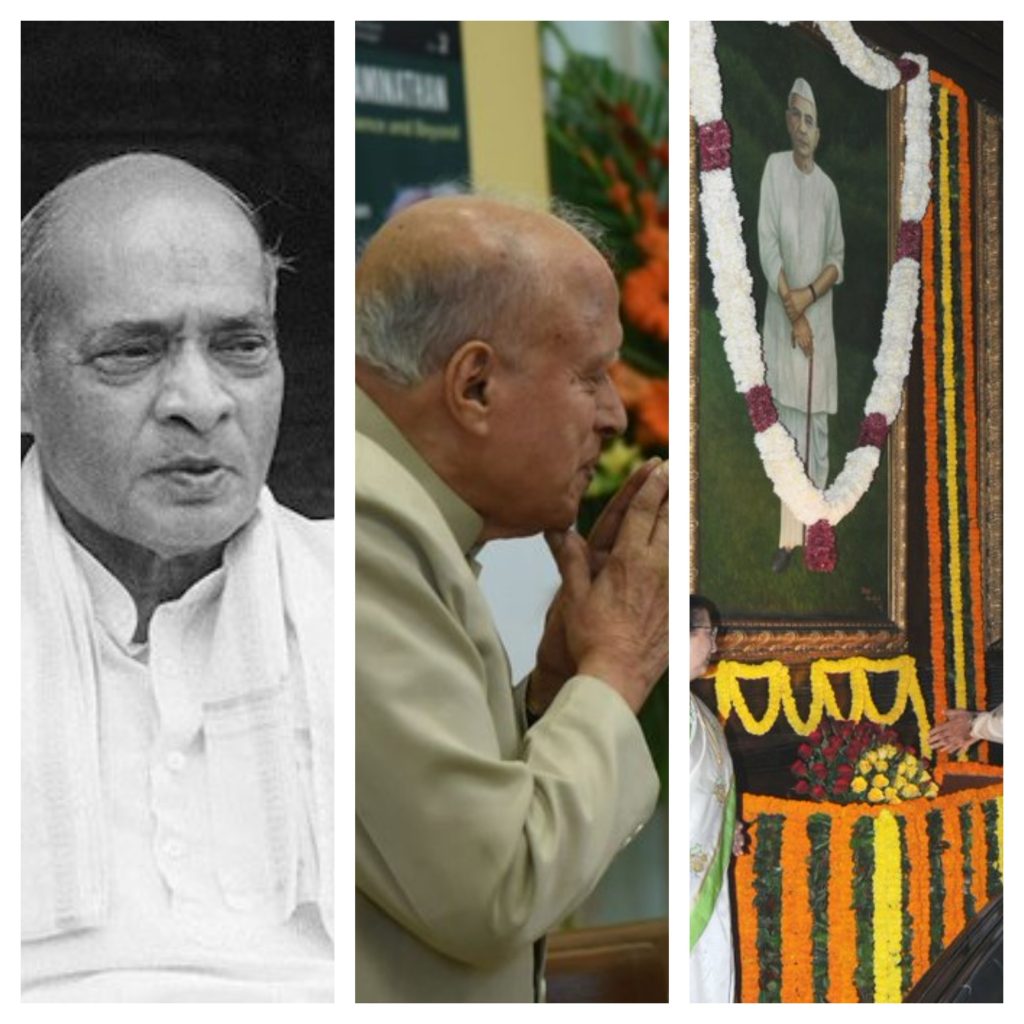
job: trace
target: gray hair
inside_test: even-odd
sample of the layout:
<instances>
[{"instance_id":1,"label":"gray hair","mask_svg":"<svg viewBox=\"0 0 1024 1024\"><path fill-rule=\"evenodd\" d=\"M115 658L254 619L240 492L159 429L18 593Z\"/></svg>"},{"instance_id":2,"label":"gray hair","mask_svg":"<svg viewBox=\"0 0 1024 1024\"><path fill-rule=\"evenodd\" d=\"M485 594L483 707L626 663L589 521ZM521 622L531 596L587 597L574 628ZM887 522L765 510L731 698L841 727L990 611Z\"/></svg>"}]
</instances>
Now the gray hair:
<instances>
[{"instance_id":1,"label":"gray hair","mask_svg":"<svg viewBox=\"0 0 1024 1024\"><path fill-rule=\"evenodd\" d=\"M501 238L513 273L498 274L472 250L450 252L447 259L430 266L388 268L384 285L356 297L355 355L399 386L412 386L442 367L455 350L469 338L493 339L500 333L516 335L510 328L546 282L538 278L532 261L526 255L522 233L508 227ZM604 239L604 229L588 214L560 200L552 200L550 209L519 198L477 192L478 196L499 200L511 206L550 213L577 231L612 265L613 261ZM505 349L506 358L515 359L517 352Z\"/></svg>"},{"instance_id":2,"label":"gray hair","mask_svg":"<svg viewBox=\"0 0 1024 1024\"><path fill-rule=\"evenodd\" d=\"M44 195L21 221L21 338L23 355L39 349L45 339L53 312L61 299L51 271L51 254L56 230L70 207L75 192L85 183L121 163L147 156L181 164L213 182L243 214L255 232L263 252L266 284L272 302L278 271L288 268L288 262L278 254L276 247L266 245L262 222L257 210L247 199L219 178L184 161L162 154L134 152L101 161L71 175Z\"/></svg>"}]
</instances>

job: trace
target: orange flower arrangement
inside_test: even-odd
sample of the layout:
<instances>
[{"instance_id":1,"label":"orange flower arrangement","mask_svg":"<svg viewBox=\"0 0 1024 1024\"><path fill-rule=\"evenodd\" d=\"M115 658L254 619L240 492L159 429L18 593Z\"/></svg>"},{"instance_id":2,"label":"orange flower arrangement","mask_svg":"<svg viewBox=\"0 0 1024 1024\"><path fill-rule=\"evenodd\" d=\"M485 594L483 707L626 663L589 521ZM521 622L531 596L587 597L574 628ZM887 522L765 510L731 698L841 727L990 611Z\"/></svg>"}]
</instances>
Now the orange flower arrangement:
<instances>
[{"instance_id":1,"label":"orange flower arrangement","mask_svg":"<svg viewBox=\"0 0 1024 1024\"><path fill-rule=\"evenodd\" d=\"M668 292L669 282L667 262L652 260L642 266L629 272L624 278L622 288L622 305L627 316L639 327L667 344L669 335L668 316Z\"/></svg>"},{"instance_id":2,"label":"orange flower arrangement","mask_svg":"<svg viewBox=\"0 0 1024 1024\"><path fill-rule=\"evenodd\" d=\"M544 23L544 31L565 57L560 67L547 72L557 83L547 121L554 191L590 209L606 230L606 241L614 254L620 286L624 334L620 362L611 375L631 419L625 442L643 449L638 456L667 454L668 438L669 245L668 224L668 24L650 23L650 39L666 75L658 82L635 79L574 49L557 23ZM629 465L614 480L608 471L593 483L587 497L595 501L605 499L628 475Z\"/></svg>"},{"instance_id":3,"label":"orange flower arrangement","mask_svg":"<svg viewBox=\"0 0 1024 1024\"><path fill-rule=\"evenodd\" d=\"M944 845L942 853L942 867L945 891L944 910L944 941L947 946L962 930L965 922L964 917L963 892L964 881L961 850L962 838L959 815L951 813L944 815Z\"/></svg>"},{"instance_id":4,"label":"orange flower arrangement","mask_svg":"<svg viewBox=\"0 0 1024 1024\"><path fill-rule=\"evenodd\" d=\"M783 834L783 848L788 850L786 865L783 870L782 884L785 895L782 912L782 983L781 998L784 1003L813 1001L812 973L805 968L812 939L812 920L808 879L808 862L812 852L805 818L786 817Z\"/></svg>"},{"instance_id":5,"label":"orange flower arrangement","mask_svg":"<svg viewBox=\"0 0 1024 1024\"><path fill-rule=\"evenodd\" d=\"M653 192L644 188L638 192L636 198L643 220L643 226L633 236L638 248L648 258L645 263L625 275L622 286L622 303L625 314L635 325L666 344L669 337L669 306L668 229L661 223L662 215Z\"/></svg>"},{"instance_id":6,"label":"orange flower arrangement","mask_svg":"<svg viewBox=\"0 0 1024 1024\"><path fill-rule=\"evenodd\" d=\"M908 877L909 889L909 907L913 922L913 938L911 947L912 963L917 966L928 962L929 925L930 914L929 901L929 882L926 872L913 869ZM911 863L915 865L928 864L928 844L926 831L919 820L908 820L907 837Z\"/></svg>"},{"instance_id":7,"label":"orange flower arrangement","mask_svg":"<svg viewBox=\"0 0 1024 1024\"><path fill-rule=\"evenodd\" d=\"M743 990L741 994L742 1001L756 1001L759 984L756 967L758 961L757 944L757 914L753 900L753 883L754 879L753 864L758 842L758 822L744 807L742 817L753 821L749 828L750 846L746 854L735 859L734 864L737 905L737 944L741 963L746 965L743 975Z\"/></svg>"},{"instance_id":8,"label":"orange flower arrangement","mask_svg":"<svg viewBox=\"0 0 1024 1024\"><path fill-rule=\"evenodd\" d=\"M668 380L648 377L621 361L612 366L610 374L624 405L636 415L636 441L642 445L663 445L668 443L669 413Z\"/></svg>"},{"instance_id":9,"label":"orange flower arrangement","mask_svg":"<svg viewBox=\"0 0 1024 1024\"><path fill-rule=\"evenodd\" d=\"M884 805L830 804L747 794L743 798L743 817L753 822L751 831L756 849L757 823L760 815L784 815L780 864L784 897L782 908L782 1001L811 1001L813 989L807 871L810 848L806 826L811 815L827 812L830 817L828 907L830 942L829 985L828 1002L859 1002L849 950L856 950L856 918L853 908L853 861L851 842L855 823L866 816L875 818L884 813L900 815L906 822L908 850L913 869L907 879L909 909L913 918L912 983L917 981L929 965L928 953L930 880L928 874L928 842L925 816L933 809L941 810L948 844L941 857L944 880L943 933L947 942L964 928L964 878L959 815L961 806L971 806L974 839L971 856L974 872L976 905L981 906L988 844L981 807L988 799L1002 799L1001 769L995 766L950 764L948 773L974 775L988 784L939 796L933 801L912 801L895 809ZM757 933L757 912L753 904L754 883L753 856L744 856L736 861L736 883L739 956L745 965L741 998L745 1003L759 1000Z\"/></svg>"},{"instance_id":10,"label":"orange flower arrangement","mask_svg":"<svg viewBox=\"0 0 1024 1024\"><path fill-rule=\"evenodd\" d=\"M829 889L830 935L834 948L856 949L856 935L855 918L852 913L853 895L853 858L851 848L852 829L855 818L850 814L844 814L833 818L830 848L830 882ZM829 972L829 1001L845 1003L859 1002L854 983L852 965L847 969L831 964Z\"/></svg>"}]
</instances>

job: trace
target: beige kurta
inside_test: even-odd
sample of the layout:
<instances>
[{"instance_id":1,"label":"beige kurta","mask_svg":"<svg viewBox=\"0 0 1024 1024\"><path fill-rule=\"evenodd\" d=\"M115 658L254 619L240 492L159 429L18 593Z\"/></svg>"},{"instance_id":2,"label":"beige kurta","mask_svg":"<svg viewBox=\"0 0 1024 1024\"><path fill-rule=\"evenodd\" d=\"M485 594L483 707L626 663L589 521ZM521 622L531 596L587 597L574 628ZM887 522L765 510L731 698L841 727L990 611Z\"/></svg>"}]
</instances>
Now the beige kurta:
<instances>
[{"instance_id":1,"label":"beige kurta","mask_svg":"<svg viewBox=\"0 0 1024 1024\"><path fill-rule=\"evenodd\" d=\"M542 720L525 734L504 651L477 581L471 553L482 526L481 519L444 484L368 398L357 391L356 490L356 998L360 1001L530 1001L535 999L535 943L586 897L620 848L636 833L654 809L657 776L636 718L619 695L597 678L571 678Z\"/></svg>"}]
</instances>

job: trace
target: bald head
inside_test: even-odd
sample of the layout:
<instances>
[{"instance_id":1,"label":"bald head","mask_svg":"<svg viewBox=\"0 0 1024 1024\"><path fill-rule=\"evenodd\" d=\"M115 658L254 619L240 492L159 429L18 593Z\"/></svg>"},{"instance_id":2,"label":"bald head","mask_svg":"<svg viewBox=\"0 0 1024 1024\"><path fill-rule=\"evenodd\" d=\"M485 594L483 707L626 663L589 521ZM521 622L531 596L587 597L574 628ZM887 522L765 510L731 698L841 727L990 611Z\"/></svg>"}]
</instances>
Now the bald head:
<instances>
[{"instance_id":1,"label":"bald head","mask_svg":"<svg viewBox=\"0 0 1024 1024\"><path fill-rule=\"evenodd\" d=\"M102 273L109 250L115 245L130 256L136 249L142 257L153 237L164 239L179 259L201 273L212 254L260 262L272 306L279 259L272 253L264 251L258 218L247 202L224 184L182 160L159 154L130 154L100 163L67 179L41 199L22 222L22 352L42 345L52 318L75 302L74 285Z\"/></svg>"},{"instance_id":2,"label":"bald head","mask_svg":"<svg viewBox=\"0 0 1024 1024\"><path fill-rule=\"evenodd\" d=\"M559 216L479 195L433 198L410 206L383 226L368 244L358 264L356 279L356 350L358 358L397 384L410 386L441 367L451 353L470 338L483 339L512 359L518 354L519 323L526 311L533 311L549 298L554 279L564 283L607 262L595 246L600 236L596 227L575 215L572 224L560 209Z\"/></svg>"}]
</instances>

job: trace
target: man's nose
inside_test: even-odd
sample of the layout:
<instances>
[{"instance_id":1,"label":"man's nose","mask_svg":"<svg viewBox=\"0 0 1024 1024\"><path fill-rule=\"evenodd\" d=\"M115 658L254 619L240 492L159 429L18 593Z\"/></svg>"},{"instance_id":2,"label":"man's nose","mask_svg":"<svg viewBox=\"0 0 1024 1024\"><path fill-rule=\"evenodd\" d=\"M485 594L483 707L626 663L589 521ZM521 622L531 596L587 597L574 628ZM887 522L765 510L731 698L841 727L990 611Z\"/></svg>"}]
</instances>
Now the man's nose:
<instances>
[{"instance_id":1,"label":"man's nose","mask_svg":"<svg viewBox=\"0 0 1024 1024\"><path fill-rule=\"evenodd\" d=\"M609 377L603 386L598 414L598 431L607 439L621 435L625 432L628 421L626 410L614 382Z\"/></svg>"},{"instance_id":2,"label":"man's nose","mask_svg":"<svg viewBox=\"0 0 1024 1024\"><path fill-rule=\"evenodd\" d=\"M168 354L155 405L156 417L163 421L178 421L201 433L209 432L218 422L230 415L234 404L232 396L224 387L202 346L196 343L187 341Z\"/></svg>"}]
</instances>

